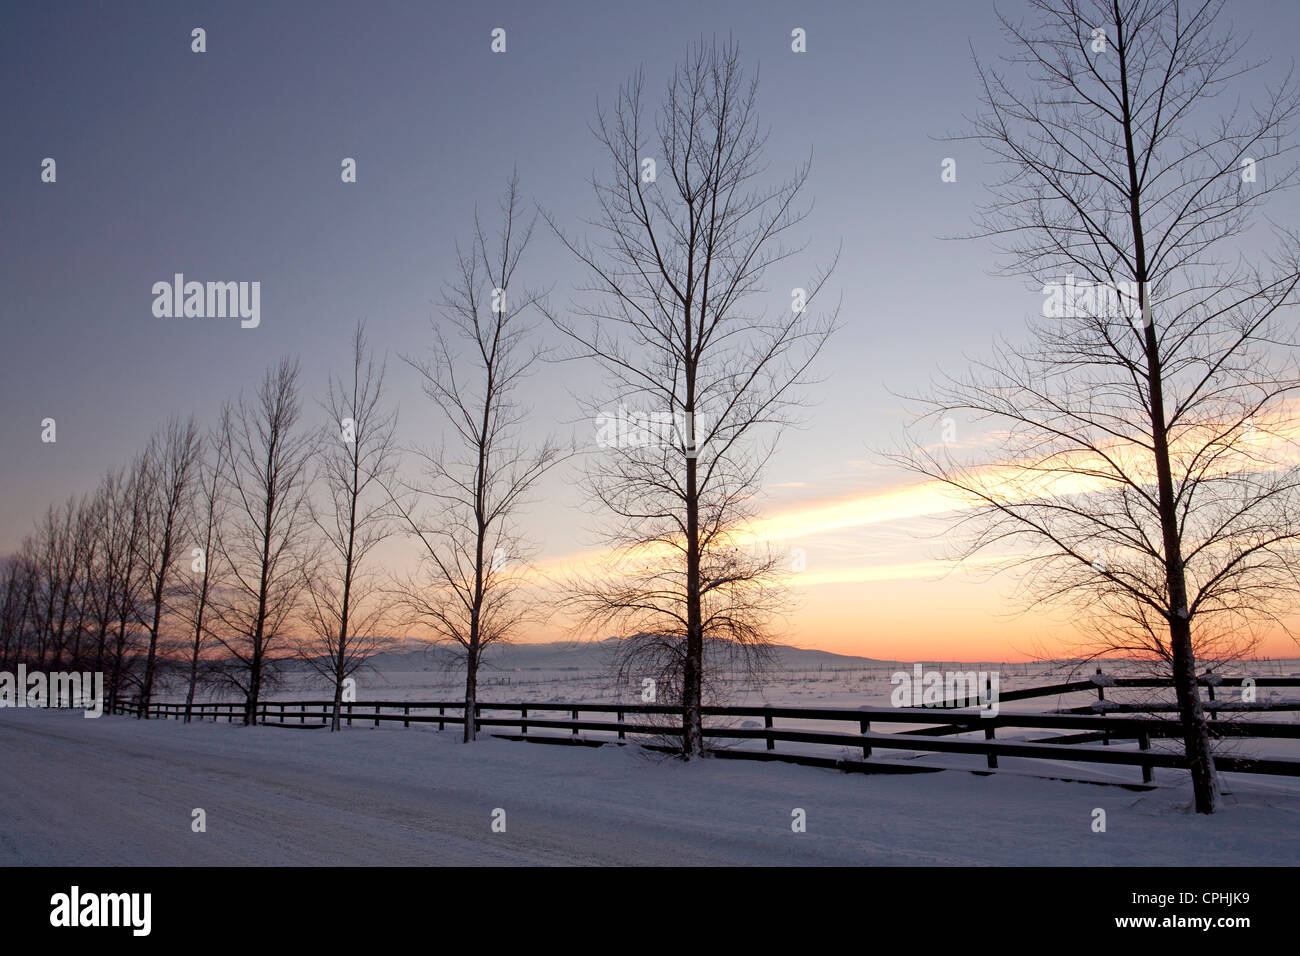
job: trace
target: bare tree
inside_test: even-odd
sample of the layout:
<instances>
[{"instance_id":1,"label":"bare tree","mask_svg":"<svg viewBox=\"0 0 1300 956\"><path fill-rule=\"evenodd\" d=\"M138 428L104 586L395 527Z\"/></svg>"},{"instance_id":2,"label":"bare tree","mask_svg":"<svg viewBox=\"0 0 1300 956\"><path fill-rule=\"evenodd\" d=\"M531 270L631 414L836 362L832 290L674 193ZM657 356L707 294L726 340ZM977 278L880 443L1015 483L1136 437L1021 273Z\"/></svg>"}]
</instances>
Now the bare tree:
<instances>
[{"instance_id":1,"label":"bare tree","mask_svg":"<svg viewBox=\"0 0 1300 956\"><path fill-rule=\"evenodd\" d=\"M73 667L79 667L83 662L83 641L87 634L88 624L92 618L97 598L97 575L100 569L100 556L103 543L101 536L103 501L97 492L83 497L78 504L76 520L76 543L73 549L73 565L70 570L75 579L76 601L76 617L71 629L69 654Z\"/></svg>"},{"instance_id":2,"label":"bare tree","mask_svg":"<svg viewBox=\"0 0 1300 956\"><path fill-rule=\"evenodd\" d=\"M239 668L228 677L245 694L245 725L256 724L259 699L268 673L268 652L283 638L302 597L309 521L306 503L314 436L299 428L298 362L286 358L267 373L254 398L225 406L221 418L222 471L227 518L218 531L217 551L230 576L229 587L212 595L211 611L221 624L216 640L239 661Z\"/></svg>"},{"instance_id":3,"label":"bare tree","mask_svg":"<svg viewBox=\"0 0 1300 956\"><path fill-rule=\"evenodd\" d=\"M24 570L19 554L9 554L0 560L0 668L8 669L17 642L15 638L21 633L20 626L25 626Z\"/></svg>"},{"instance_id":4,"label":"bare tree","mask_svg":"<svg viewBox=\"0 0 1300 956\"><path fill-rule=\"evenodd\" d=\"M339 730L344 684L385 641L375 630L383 618L383 607L373 600L379 587L366 562L370 552L394 530L387 491L396 462L394 435L396 412L383 408L384 363L377 364L365 338L364 324L358 323L353 336L351 371L343 380L331 377L327 396L321 404L331 421L319 457L328 496L323 506L311 508L311 517L325 543L325 555L308 577L307 621L315 638L305 641L299 651L313 667L333 682L332 732Z\"/></svg>"},{"instance_id":5,"label":"bare tree","mask_svg":"<svg viewBox=\"0 0 1300 956\"><path fill-rule=\"evenodd\" d=\"M920 430L953 415L983 419L998 440L971 454L928 444L922 431L898 461L954 489L973 533L965 553L986 552L1021 570L1032 601L1066 602L1093 609L1098 648L1162 661L1172 675L1198 812L1214 812L1217 784L1197 675L1197 653L1219 653L1254 622L1278 613L1296 593L1300 520L1293 397L1298 386L1293 337L1281 314L1297 302L1296 236L1283 234L1284 253L1263 267L1246 265L1239 241L1265 198L1298 182L1289 141L1299 102L1290 77L1253 112L1236 107L1215 120L1214 101L1250 70L1237 39L1217 25L1222 3L1165 0L1032 0L1036 22L1026 26L1002 19L1016 51L1008 62L1030 80L1021 91L999 70L979 65L984 108L968 138L985 146L1005 171L982 213L981 234L995 239L1010 261L1005 270L1042 286L1045 319L1031 323L1031 346L1003 344L961 378L942 378L917 409Z\"/></svg>"},{"instance_id":6,"label":"bare tree","mask_svg":"<svg viewBox=\"0 0 1300 956\"><path fill-rule=\"evenodd\" d=\"M52 659L56 667L60 661L68 611L72 601L74 577L72 570L76 562L74 551L76 535L75 530L76 505L70 500L59 506L50 505L37 528L37 538L40 595L36 650L36 658L39 665L44 666Z\"/></svg>"},{"instance_id":7,"label":"bare tree","mask_svg":"<svg viewBox=\"0 0 1300 956\"><path fill-rule=\"evenodd\" d=\"M518 389L541 355L529 342L533 331L525 319L537 296L520 288L513 278L532 234L532 222L520 222L517 177L512 179L501 205L502 226L494 249L477 218L470 249L458 252L459 278L445 291L444 312L450 336L434 323L434 343L429 358L403 358L422 375L424 392L442 414L449 438L440 448L416 451L424 466L423 482L392 498L401 519L421 545L422 569L400 589L409 620L428 629L434 639L462 652L466 668L464 741L474 741L478 669L486 648L509 639L529 614L529 606L520 600L521 568L529 547L518 534L515 521L536 481L563 456L557 444L549 439L531 448L521 437L528 410L518 402Z\"/></svg>"},{"instance_id":8,"label":"bare tree","mask_svg":"<svg viewBox=\"0 0 1300 956\"><path fill-rule=\"evenodd\" d=\"M103 669L118 589L125 557L125 540L120 531L121 511L119 507L119 496L126 474L121 471L111 471L105 474L93 495L93 523L92 532L99 544L88 607L89 625L88 633L94 632L94 668L98 671Z\"/></svg>"},{"instance_id":9,"label":"bare tree","mask_svg":"<svg viewBox=\"0 0 1300 956\"><path fill-rule=\"evenodd\" d=\"M133 649L143 620L143 607L147 592L147 580L140 557L140 542L145 528L146 488L145 477L147 470L145 459L141 455L129 466L111 477L106 485L109 513L105 543L114 569L108 594L110 627L114 629L112 645L104 652L111 655L107 694L110 711L116 710L124 682L133 682L132 660L127 652Z\"/></svg>"},{"instance_id":10,"label":"bare tree","mask_svg":"<svg viewBox=\"0 0 1300 956\"><path fill-rule=\"evenodd\" d=\"M37 582L39 573L34 556L35 542L29 537L25 539L17 553L5 559L0 574L0 588L3 592L3 603L0 607L0 665L7 669L23 661L28 627L31 621L37 596Z\"/></svg>"},{"instance_id":11,"label":"bare tree","mask_svg":"<svg viewBox=\"0 0 1300 956\"><path fill-rule=\"evenodd\" d=\"M99 543L94 534L93 496L83 496L67 502L68 521L65 531L70 540L67 550L68 559L64 569L67 606L67 612L61 637L57 647L52 668L58 670L65 659L74 667L80 663L81 644L88 606L87 588L91 585L95 559Z\"/></svg>"},{"instance_id":12,"label":"bare tree","mask_svg":"<svg viewBox=\"0 0 1300 956\"><path fill-rule=\"evenodd\" d=\"M197 426L192 418L183 424L174 417L163 431L152 438L144 456L145 503L141 561L149 594L150 616L146 657L141 689L139 717L147 717L154 684L159 636L176 549L187 519L186 511L190 497L190 486L200 451L200 441Z\"/></svg>"},{"instance_id":13,"label":"bare tree","mask_svg":"<svg viewBox=\"0 0 1300 956\"><path fill-rule=\"evenodd\" d=\"M755 111L757 82L745 79L736 46L699 43L674 72L659 116L648 115L640 73L620 90L612 115L600 112L595 132L611 163L609 179L595 185L599 211L595 244L570 238L548 217L554 231L590 271L589 304L577 307L575 318L550 313L552 322L574 347L568 357L594 360L604 371L609 389L587 409L600 423L602 451L586 473L593 501L616 522L608 537L618 555L606 574L573 582L572 606L591 629L614 626L628 637L627 650L648 657L683 703L683 754L704 755L701 711L707 641L754 654L770 642L766 626L781 603L780 562L771 552L750 544L745 533L750 506L782 427L792 421L800 387L810 382L809 367L833 329L838 308L818 317L811 311L835 263L770 310L764 302L763 278L770 268L803 250L782 245L783 236L807 216L798 206L810 167L803 163L788 180L765 184L762 157L766 141Z\"/></svg>"},{"instance_id":14,"label":"bare tree","mask_svg":"<svg viewBox=\"0 0 1300 956\"><path fill-rule=\"evenodd\" d=\"M228 452L224 447L225 433L219 430L209 439L209 449L195 461L195 477L186 514L190 538L194 543L191 553L190 574L181 576L178 612L186 624L188 635L188 672L184 722L191 721L203 652L211 633L209 610L214 592L227 582L221 572L220 559L216 546L224 512L222 464L228 460Z\"/></svg>"}]
</instances>

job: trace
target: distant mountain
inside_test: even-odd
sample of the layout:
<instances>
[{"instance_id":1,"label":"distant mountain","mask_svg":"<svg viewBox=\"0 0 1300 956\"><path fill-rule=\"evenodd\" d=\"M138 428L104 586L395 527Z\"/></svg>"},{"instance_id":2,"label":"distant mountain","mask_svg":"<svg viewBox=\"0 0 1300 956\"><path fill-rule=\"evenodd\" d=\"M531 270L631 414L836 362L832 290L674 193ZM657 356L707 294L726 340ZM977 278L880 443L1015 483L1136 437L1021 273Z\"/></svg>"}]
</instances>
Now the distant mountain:
<instances>
[{"instance_id":1,"label":"distant mountain","mask_svg":"<svg viewBox=\"0 0 1300 956\"><path fill-rule=\"evenodd\" d=\"M566 670L587 671L602 669L618 649L619 639L610 638L594 642L557 642L492 646L485 652L484 669L492 671ZM370 657L370 664L378 671L416 671L441 669L456 658L448 648L407 644ZM793 669L824 667L862 667L892 662L786 645L777 645L772 648L776 666Z\"/></svg>"}]
</instances>

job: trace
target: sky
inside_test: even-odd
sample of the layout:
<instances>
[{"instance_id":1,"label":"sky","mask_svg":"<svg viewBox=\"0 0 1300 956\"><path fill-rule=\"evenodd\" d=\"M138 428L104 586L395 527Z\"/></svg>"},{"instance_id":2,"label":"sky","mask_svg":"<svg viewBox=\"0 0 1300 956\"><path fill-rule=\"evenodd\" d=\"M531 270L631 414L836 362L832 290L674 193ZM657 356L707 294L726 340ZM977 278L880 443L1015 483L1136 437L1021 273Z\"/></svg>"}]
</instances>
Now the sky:
<instances>
[{"instance_id":1,"label":"sky","mask_svg":"<svg viewBox=\"0 0 1300 956\"><path fill-rule=\"evenodd\" d=\"M3 345L0 349L0 552L15 549L45 505L90 490L104 470L125 463L174 412L211 424L222 401L251 389L282 354L300 357L306 395L321 395L329 372L346 363L352 326L361 318L387 366L403 444L431 444L439 438L436 415L401 356L422 354L476 210L491 212L514 169L525 197L580 234L593 208L590 177L605 166L590 124L637 68L655 98L691 41L732 38L759 79L758 104L773 178L812 155L805 255L766 283L777 298L843 247L831 288L842 299L841 326L818 362L803 426L783 434L759 507L780 546L801 549L806 569L793 578L797 610L779 624L786 642L887 659L1009 660L1035 656L1073 632L1069 615L1018 614L1013 580L948 565L936 500L881 458L904 422L899 393L920 389L938 369L959 369L1001 334L1015 335L1042 301L1038 291L991 273L999 263L988 244L946 238L967 232L991 172L975 144L946 141L978 107L972 58L1006 54L992 4L978 0L866 3L665 2L643 3L9 3L0 14L0 70L6 92L0 141ZM601 521L581 511L572 468L547 477L522 523L542 562L556 567L599 551ZM260 281L261 323L155 317L151 287L179 272L198 281ZM1240 0L1227 12L1271 77L1291 64L1300 11L1291 0ZM547 364L527 384L534 430L591 436L572 395L597 386L595 369ZM541 227L520 272L564 306L584 272ZM1300 222L1294 196L1272 207L1275 218ZM1274 637L1260 651L1290 657L1295 643ZM342 158L356 159L357 182L340 182ZM791 52L793 28L806 30L807 53ZM57 442L41 442L43 419L57 420ZM941 161L956 159L957 181L941 182ZM41 182L43 158L56 159L56 182ZM506 52L491 52L492 29L506 30ZM206 30L206 52L191 51L193 28Z\"/></svg>"}]
</instances>

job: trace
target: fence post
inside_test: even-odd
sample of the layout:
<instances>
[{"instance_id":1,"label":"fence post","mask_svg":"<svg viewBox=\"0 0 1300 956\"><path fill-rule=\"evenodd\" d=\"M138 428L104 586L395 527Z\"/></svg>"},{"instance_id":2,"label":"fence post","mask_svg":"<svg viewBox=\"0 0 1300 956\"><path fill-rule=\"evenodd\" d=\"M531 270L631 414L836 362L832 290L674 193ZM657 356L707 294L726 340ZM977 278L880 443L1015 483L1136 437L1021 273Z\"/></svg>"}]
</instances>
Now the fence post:
<instances>
[{"instance_id":1,"label":"fence post","mask_svg":"<svg viewBox=\"0 0 1300 956\"><path fill-rule=\"evenodd\" d=\"M1097 687L1098 698L1099 702L1105 702L1104 686L1098 682ZM1103 746L1109 746L1110 734L1109 730L1103 730L1102 735L1102 742ZM1096 673L1098 676L1102 675L1102 670L1099 664L1096 669ZM1102 715L1105 716L1105 711L1101 710Z\"/></svg>"},{"instance_id":2,"label":"fence post","mask_svg":"<svg viewBox=\"0 0 1300 956\"><path fill-rule=\"evenodd\" d=\"M481 713L480 705L476 702L474 706L473 719L474 717L474 731L476 735L481 729L481 724L479 720Z\"/></svg>"},{"instance_id":3,"label":"fence post","mask_svg":"<svg viewBox=\"0 0 1300 956\"><path fill-rule=\"evenodd\" d=\"M375 707L375 711L374 728L378 728L380 723L379 718L381 707L377 704Z\"/></svg>"},{"instance_id":4,"label":"fence post","mask_svg":"<svg viewBox=\"0 0 1300 956\"><path fill-rule=\"evenodd\" d=\"M579 718L579 712L576 708L571 713L572 720L576 723ZM580 733L576 726L572 728L572 735L576 736Z\"/></svg>"},{"instance_id":5,"label":"fence post","mask_svg":"<svg viewBox=\"0 0 1300 956\"><path fill-rule=\"evenodd\" d=\"M1139 746L1142 751L1150 751L1150 736L1149 732L1145 727L1139 730ZM1142 778L1144 783L1151 783L1153 779L1152 768L1149 763L1142 763Z\"/></svg>"},{"instance_id":6,"label":"fence post","mask_svg":"<svg viewBox=\"0 0 1300 956\"><path fill-rule=\"evenodd\" d=\"M1208 682L1207 685L1209 701L1214 702L1215 700L1215 687L1213 682ZM1217 707L1215 708L1210 708L1210 720L1217 720ZM1197 692L1199 695L1199 688Z\"/></svg>"},{"instance_id":7,"label":"fence post","mask_svg":"<svg viewBox=\"0 0 1300 956\"><path fill-rule=\"evenodd\" d=\"M528 714L528 708L524 705L521 709L521 734L526 735L528 728L527 720Z\"/></svg>"},{"instance_id":8,"label":"fence post","mask_svg":"<svg viewBox=\"0 0 1300 956\"><path fill-rule=\"evenodd\" d=\"M625 739L625 732L623 728L624 718L624 711L620 709L617 712L617 721L620 726L618 732L618 739Z\"/></svg>"},{"instance_id":9,"label":"fence post","mask_svg":"<svg viewBox=\"0 0 1300 956\"><path fill-rule=\"evenodd\" d=\"M990 751L987 755L987 767L990 769L998 769L998 762L997 755ZM984 731L986 741L995 741L995 727L991 726L986 726Z\"/></svg>"},{"instance_id":10,"label":"fence post","mask_svg":"<svg viewBox=\"0 0 1300 956\"><path fill-rule=\"evenodd\" d=\"M444 707L440 706L438 710L440 718L445 716L444 711ZM440 720L439 723L439 731L443 731L445 729L445 725L444 721Z\"/></svg>"},{"instance_id":11,"label":"fence post","mask_svg":"<svg viewBox=\"0 0 1300 956\"><path fill-rule=\"evenodd\" d=\"M350 702L347 706L347 725L352 726L353 705Z\"/></svg>"},{"instance_id":12,"label":"fence post","mask_svg":"<svg viewBox=\"0 0 1300 956\"><path fill-rule=\"evenodd\" d=\"M404 728L409 728L409 718L410 708L407 704L404 708L404 715L406 719L404 719Z\"/></svg>"},{"instance_id":13,"label":"fence post","mask_svg":"<svg viewBox=\"0 0 1300 956\"><path fill-rule=\"evenodd\" d=\"M860 733L865 735L870 732L870 720L860 720L859 725ZM872 749L869 745L864 745L862 748L863 759L867 759L871 757Z\"/></svg>"},{"instance_id":14,"label":"fence post","mask_svg":"<svg viewBox=\"0 0 1300 956\"><path fill-rule=\"evenodd\" d=\"M775 740L771 734L766 734L766 749L770 751L775 750ZM764 714L765 729L769 731L773 729L773 719L771 715Z\"/></svg>"}]
</instances>

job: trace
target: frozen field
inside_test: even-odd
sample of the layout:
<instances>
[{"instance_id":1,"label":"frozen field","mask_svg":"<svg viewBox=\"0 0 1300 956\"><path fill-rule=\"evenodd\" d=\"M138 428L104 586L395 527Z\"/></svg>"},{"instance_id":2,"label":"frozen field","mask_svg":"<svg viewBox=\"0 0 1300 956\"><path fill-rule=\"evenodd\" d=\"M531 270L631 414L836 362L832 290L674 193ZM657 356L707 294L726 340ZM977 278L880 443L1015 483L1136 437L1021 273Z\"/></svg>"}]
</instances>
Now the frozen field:
<instances>
[{"instance_id":1,"label":"frozen field","mask_svg":"<svg viewBox=\"0 0 1300 956\"><path fill-rule=\"evenodd\" d=\"M911 672L912 664L881 661L786 647L779 649L773 666L759 676L729 670L711 688L712 703L836 707L887 706L893 686L889 678L898 671ZM613 676L609 647L601 644L544 644L492 648L480 672L479 699L506 702L631 702L640 700L640 676L621 682ZM379 654L356 676L357 700L454 700L463 697L463 674L443 651L423 649ZM1097 665L1055 661L1020 663L926 661L925 670L998 671L1002 691L1088 679ZM332 697L331 685L302 664L293 664L267 696L270 700ZM1233 663L1222 668L1225 675L1264 677L1300 677L1300 659ZM1127 662L1105 662L1101 668L1109 676L1150 676L1149 667ZM1062 700L1047 698L1007 706L1038 711L1086 702L1089 698ZM166 699L183 699L184 689L173 679L158 695ZM1261 689L1260 698L1294 696L1294 692ZM219 693L208 693L200 699L233 699Z\"/></svg>"},{"instance_id":2,"label":"frozen field","mask_svg":"<svg viewBox=\"0 0 1300 956\"><path fill-rule=\"evenodd\" d=\"M713 685L708 703L832 708L889 707L895 672L911 672L913 666L783 647L774 666L760 676L729 672ZM637 703L640 699L640 682L614 679L605 647L598 644L560 645L505 646L481 672L479 698L481 703ZM366 702L439 701L454 703L463 697L463 673L428 649L378 655L356 678L356 729L372 727L365 719ZM975 663L925 662L925 670L997 671L1001 692L1089 679L1097 665L1052 661L1025 663ZM1000 771L1132 784L1141 778L1137 768L1068 760L1068 748L1062 748L1062 759L1051 761L1001 757ZM333 696L329 683L299 664L264 697L269 701L324 700ZM974 770L984 768L984 758L978 755L940 754L880 748L872 754L875 761L917 762L927 766ZM1237 739L1220 741L1220 752L1238 756L1300 759L1300 739ZM1001 713L1040 712L1098 704L1097 693L1090 691L1002 703ZM1236 663L1222 668L1225 675L1264 677L1300 676L1300 660ZM1106 702L1148 703L1171 699L1169 690L1107 688ZM777 719L776 727L851 733L857 731L853 722ZM781 742L779 751L859 759L860 750ZM1252 786L1270 791L1300 793L1300 778L1254 777ZM1129 662L1105 662L1102 671L1112 677L1152 676L1149 667ZM1058 731L999 730L998 740L1033 741L1056 736ZM1294 700L1300 695L1298 688L1258 688L1258 702ZM1300 710L1233 716L1229 719L1300 722ZM1156 769L1155 782L1183 787L1186 776L1180 771ZM763 741L716 741L716 746L763 750ZM755 727L761 724L742 718L710 718L710 723ZM873 730L897 732L924 725L881 724ZM1179 741L1153 741L1155 750L1179 750ZM1136 751L1137 741L1116 740L1111 746ZM174 687L160 692L157 699L180 700ZM1237 688L1220 690L1221 700L1231 700ZM211 694L204 699L239 700L227 695ZM592 732L585 736L606 738L611 735ZM569 716L564 709L549 716Z\"/></svg>"},{"instance_id":3,"label":"frozen field","mask_svg":"<svg viewBox=\"0 0 1300 956\"><path fill-rule=\"evenodd\" d=\"M556 747L485 739L470 748L431 728L357 729L340 734L208 723L190 725L116 717L86 720L76 712L0 709L0 863L7 865L470 864L792 864L1295 865L1300 858L1300 797L1253 781L1232 781L1223 812L1209 819L1188 812L1186 787L1145 793L1002 774L984 777L965 773L860 776L804 767L718 760L684 764L651 756L634 747ZM206 812L206 833L191 832L195 807ZM1092 832L1096 809L1106 810L1107 832ZM806 833L790 828L796 808L806 814ZM506 832L492 832L495 811L504 811Z\"/></svg>"}]
</instances>

